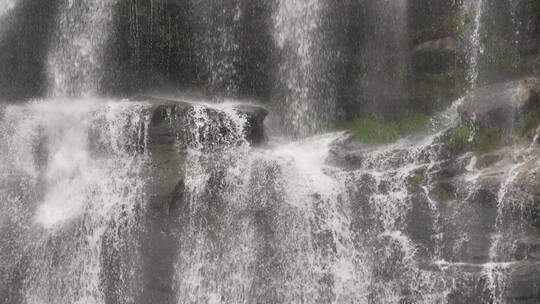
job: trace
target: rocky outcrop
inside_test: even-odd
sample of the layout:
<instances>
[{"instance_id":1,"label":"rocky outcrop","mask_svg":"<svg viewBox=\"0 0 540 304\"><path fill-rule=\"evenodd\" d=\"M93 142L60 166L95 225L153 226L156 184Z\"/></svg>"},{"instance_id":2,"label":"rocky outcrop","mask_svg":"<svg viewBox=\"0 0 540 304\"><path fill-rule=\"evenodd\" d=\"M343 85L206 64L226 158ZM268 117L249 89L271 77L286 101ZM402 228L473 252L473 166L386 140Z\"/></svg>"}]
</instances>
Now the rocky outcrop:
<instances>
[{"instance_id":1,"label":"rocky outcrop","mask_svg":"<svg viewBox=\"0 0 540 304\"><path fill-rule=\"evenodd\" d=\"M533 72L536 77L540 78L540 48L539 51L539 55L538 55L536 60L533 63Z\"/></svg>"},{"instance_id":2,"label":"rocky outcrop","mask_svg":"<svg viewBox=\"0 0 540 304\"><path fill-rule=\"evenodd\" d=\"M211 148L216 150L221 145L231 144L231 141L247 140L251 145L259 145L265 141L265 136L263 123L267 114L266 110L260 107L249 105L239 105L232 108L237 112L240 119L245 119L245 121L235 121L224 111L208 106L203 106L181 101L169 100L146 97L137 97L135 100L149 102L153 105L148 110L149 120L147 150L151 153L155 172L151 180L150 193L154 196L168 195L173 192L178 183L182 179L183 165L187 146L200 145L201 149ZM203 126L198 126L204 132L196 131L195 123ZM194 113L197 106L198 113Z\"/></svg>"},{"instance_id":3,"label":"rocky outcrop","mask_svg":"<svg viewBox=\"0 0 540 304\"><path fill-rule=\"evenodd\" d=\"M427 41L415 46L414 50L414 54L423 53L429 53L450 54L457 54L457 42L454 38L450 37L446 37L444 38Z\"/></svg>"},{"instance_id":4,"label":"rocky outcrop","mask_svg":"<svg viewBox=\"0 0 540 304\"><path fill-rule=\"evenodd\" d=\"M480 88L475 90L465 97L463 104L458 109L462 122L469 123L478 128L489 128L493 127L504 128L508 128L512 126L527 112L540 107L540 79L533 77L513 81L495 84Z\"/></svg>"},{"instance_id":5,"label":"rocky outcrop","mask_svg":"<svg viewBox=\"0 0 540 304\"><path fill-rule=\"evenodd\" d=\"M540 292L538 286L538 282L540 282L540 263L527 261L512 264L509 268L510 276L511 278L510 283L505 294L505 299L507 303L511 303L530 304L539 303L540 299Z\"/></svg>"},{"instance_id":6,"label":"rocky outcrop","mask_svg":"<svg viewBox=\"0 0 540 304\"><path fill-rule=\"evenodd\" d=\"M148 110L149 119L147 149L150 156L150 169L146 192L149 197L142 242L143 262L143 283L145 287L137 303L158 303L169 304L176 303L176 296L174 292L175 270L171 265L175 265L179 244L178 229L181 225L179 214L185 211L179 204L183 203L185 173L184 172L188 146L212 153L211 149L219 149L223 146L244 138L252 145L262 144L265 140L263 122L267 114L265 109L249 105L240 105L233 108L240 118L246 119L243 126L232 125L236 122L229 117L230 113L208 106L202 106L180 101L143 97L137 97L136 100L152 103ZM237 127L243 127L240 135L235 133ZM204 130L204 134L196 132L197 128Z\"/></svg>"},{"instance_id":7,"label":"rocky outcrop","mask_svg":"<svg viewBox=\"0 0 540 304\"><path fill-rule=\"evenodd\" d=\"M360 222L372 230L378 229L380 215L373 216L377 196L389 197L389 204L395 204L387 194L390 189L403 189L408 204L402 229L417 246L417 257L434 265L433 255L444 261L444 265L425 266L429 271L442 272L461 278L456 283L473 286L464 295L462 287L448 297L449 303L476 303L498 301L505 303L538 303L540 296L538 281L540 277L540 172L540 150L537 142L531 142L531 138L517 138L513 141L503 141L488 151L476 150L472 146L462 151L452 151L452 128L423 143L412 138L384 147L377 147L350 142L334 147L330 160L334 164L347 168L354 173L354 182L358 188L357 198ZM536 78L527 78L516 81L497 84L478 89L467 96L458 111L463 123L472 124L477 132L492 128L504 132L518 126L528 114L540 108L540 81ZM380 180L380 186L373 187L373 180Z\"/></svg>"},{"instance_id":8,"label":"rocky outcrop","mask_svg":"<svg viewBox=\"0 0 540 304\"><path fill-rule=\"evenodd\" d=\"M439 73L451 68L455 63L459 57L463 55L455 38L448 37L437 39L423 42L415 46L411 53L412 64L417 72L424 73L426 72L431 73Z\"/></svg>"},{"instance_id":9,"label":"rocky outcrop","mask_svg":"<svg viewBox=\"0 0 540 304\"><path fill-rule=\"evenodd\" d=\"M170 142L171 138L166 137L172 133L164 130L159 131L160 128L171 129L169 130L186 134L190 132L193 112L196 106L201 107L195 103L190 103L183 101L161 99L141 96L134 98L134 100L150 102L154 105L148 110L151 117L150 135L149 139L151 143ZM263 123L268 113L264 108L256 106L244 104L239 104L231 108L246 120L246 124L242 126L245 137L252 145L259 145L266 140ZM209 127L225 119L228 114L216 107L206 106L202 105L204 113L209 120L207 123ZM221 133L228 131L222 128Z\"/></svg>"}]
</instances>

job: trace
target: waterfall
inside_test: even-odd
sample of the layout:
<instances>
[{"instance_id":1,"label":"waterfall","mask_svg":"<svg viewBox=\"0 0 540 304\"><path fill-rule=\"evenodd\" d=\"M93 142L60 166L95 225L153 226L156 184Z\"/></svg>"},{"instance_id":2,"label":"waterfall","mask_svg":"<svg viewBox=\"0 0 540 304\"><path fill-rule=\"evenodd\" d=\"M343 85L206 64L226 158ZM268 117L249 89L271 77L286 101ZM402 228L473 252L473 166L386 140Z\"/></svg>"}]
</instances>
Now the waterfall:
<instances>
[{"instance_id":1,"label":"waterfall","mask_svg":"<svg viewBox=\"0 0 540 304\"><path fill-rule=\"evenodd\" d=\"M359 84L366 109L363 111L376 113L380 111L384 112L389 107L385 104L391 104L399 100L406 100L408 93L404 84L410 64L408 56L407 34L408 0L384 0L376 1L366 4L367 10L364 23L365 41L360 51L362 66L362 73Z\"/></svg>"},{"instance_id":2,"label":"waterfall","mask_svg":"<svg viewBox=\"0 0 540 304\"><path fill-rule=\"evenodd\" d=\"M315 133L320 130L321 125L325 120L332 119L335 111L335 89L326 80L331 70L328 65L337 54L326 49L328 40L323 23L325 3L318 0L301 1L287 0L280 0L274 15L274 38L281 53L281 61L278 67L278 73L283 92L277 95L282 96L284 105L282 110L285 127L289 133L303 136Z\"/></svg>"},{"instance_id":3,"label":"waterfall","mask_svg":"<svg viewBox=\"0 0 540 304\"><path fill-rule=\"evenodd\" d=\"M54 5L14 0L0 0L0 25L22 16L55 16L54 29L49 38L48 22L24 22L10 28L7 51L23 49L18 56L0 54L1 62L40 61L19 44L34 47L37 37L47 37L49 48L42 63L46 68L32 85L41 93L40 76L49 80L48 97L0 105L0 302L14 304L353 303L423 304L440 303L519 303L538 299L537 275L540 271L540 225L539 218L540 150L538 146L540 113L539 80L532 76L521 81L477 88L496 79L493 49L520 35L507 32L500 16L512 16L510 23L518 22L518 0L506 0L503 6L489 0L458 0L416 24L414 18L435 8L410 9L423 3L406 0L351 1L279 0L268 2L197 0L57 0ZM129 99L97 97L105 94L106 80L132 71L143 74L124 80L138 79L120 94L137 94ZM188 93L153 92L163 98L141 96L141 91L157 83L174 91L187 87ZM368 143L356 139L379 131L395 142ZM506 121L517 135L507 142L502 139ZM265 106L275 110L270 132L263 125L268 112ZM10 68L0 78L26 79ZM481 147L480 134L488 129L489 148ZM342 122L350 131L323 131ZM237 100L252 95L262 95L269 100ZM432 113L446 102L455 99L445 111ZM181 65L187 68L186 74L172 72ZM344 123L337 118L357 118ZM469 94L458 99L456 91Z\"/></svg>"},{"instance_id":4,"label":"waterfall","mask_svg":"<svg viewBox=\"0 0 540 304\"><path fill-rule=\"evenodd\" d=\"M237 93L239 85L239 77L236 69L241 59L239 51L240 47L238 39L240 20L242 12L241 7L242 1L237 0L224 2L205 0L200 1L196 0L191 2L191 8L190 17L193 23L194 37L194 58L198 66L199 77L212 93L229 95Z\"/></svg>"},{"instance_id":5,"label":"waterfall","mask_svg":"<svg viewBox=\"0 0 540 304\"><path fill-rule=\"evenodd\" d=\"M4 28L7 28L9 24L9 14L13 11L16 6L18 2L18 0L0 0L0 43L4 34Z\"/></svg>"},{"instance_id":6,"label":"waterfall","mask_svg":"<svg viewBox=\"0 0 540 304\"><path fill-rule=\"evenodd\" d=\"M180 212L182 227L177 269L177 302L240 303L267 302L327 302L337 298L339 303L362 299L366 292L367 273L361 268L353 247L352 236L349 231L350 220L347 215L349 206L339 199L344 190L338 180L327 174L326 169L332 170L325 163L329 147L341 134L332 134L294 143L286 143L269 150L258 150L237 142L241 137L233 137L231 142L214 152L199 153L201 146L195 145L189 153L186 174L186 199ZM231 120L241 124L243 120L231 115ZM203 116L196 115L197 119L208 119ZM194 131L196 135L205 129Z\"/></svg>"},{"instance_id":7,"label":"waterfall","mask_svg":"<svg viewBox=\"0 0 540 304\"><path fill-rule=\"evenodd\" d=\"M470 88L474 89L476 87L480 71L479 61L481 56L484 52L484 47L481 40L482 21L484 9L484 0L469 0L464 2L464 14L469 17L464 19L472 18L470 24L466 25L465 38L467 51L466 49L468 64L467 78Z\"/></svg>"},{"instance_id":8,"label":"waterfall","mask_svg":"<svg viewBox=\"0 0 540 304\"><path fill-rule=\"evenodd\" d=\"M16 6L17 2L17 0L3 0L1 1L0 2L0 18L2 18L2 16L8 13Z\"/></svg>"},{"instance_id":9,"label":"waterfall","mask_svg":"<svg viewBox=\"0 0 540 304\"><path fill-rule=\"evenodd\" d=\"M144 170L148 155L145 151L146 134L148 118L144 110L147 105L128 102L110 102L92 99L84 100L36 101L23 105L6 106L1 111L0 138L4 144L0 149L0 239L3 244L0 248L0 292L8 303L51 303L60 304L83 303L131 303L137 293L140 262L138 246L139 220L144 213Z\"/></svg>"},{"instance_id":10,"label":"waterfall","mask_svg":"<svg viewBox=\"0 0 540 304\"><path fill-rule=\"evenodd\" d=\"M48 75L50 79L49 96L89 96L99 94L105 68L104 63L104 50L110 37L111 29L113 22L114 10L117 0L78 1L70 0L61 0L56 32L52 41L48 58Z\"/></svg>"},{"instance_id":11,"label":"waterfall","mask_svg":"<svg viewBox=\"0 0 540 304\"><path fill-rule=\"evenodd\" d=\"M293 142L274 139L269 147L249 147L238 130L245 120L233 112L228 112L226 120L210 128L208 113L195 108L192 114L194 126L187 155L185 194L178 211L180 243L176 267L176 287L177 303L193 302L224 303L282 302L381 303L399 303L406 300L415 303L447 302L450 295L460 292L459 285L476 280L452 264L445 264L440 241L436 237L451 238L441 233L445 224L437 221L444 209L436 195L436 186L433 182L442 169L448 149L443 140L447 129L457 124L457 107L462 100L458 100L449 110L441 114L443 129L422 140L406 139L383 148L363 151L361 164L351 170L329 164L334 147L342 144L345 139L342 133L320 135ZM419 237L410 227L419 210L427 210L430 220L415 225L430 232L428 238ZM218 129L227 129L229 137L209 142L203 139L212 138ZM419 174L424 178L411 185L411 179Z\"/></svg>"}]
</instances>

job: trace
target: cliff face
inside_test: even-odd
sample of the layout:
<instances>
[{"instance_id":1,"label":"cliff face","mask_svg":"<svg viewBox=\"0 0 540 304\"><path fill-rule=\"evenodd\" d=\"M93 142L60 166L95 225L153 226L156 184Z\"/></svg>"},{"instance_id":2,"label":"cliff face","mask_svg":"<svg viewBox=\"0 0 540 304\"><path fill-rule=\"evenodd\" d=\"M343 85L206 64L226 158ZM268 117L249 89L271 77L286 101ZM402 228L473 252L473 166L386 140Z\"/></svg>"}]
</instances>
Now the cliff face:
<instances>
[{"instance_id":1,"label":"cliff face","mask_svg":"<svg viewBox=\"0 0 540 304\"><path fill-rule=\"evenodd\" d=\"M389 293L413 303L436 299L445 303L536 303L540 296L537 284L540 268L540 210L538 170L540 151L537 132L540 88L538 79L529 77L520 80L494 84L474 90L441 115L447 118L438 132L408 137L391 144L379 146L363 144L344 136L331 137L327 142L331 152L320 155L322 163L330 164L319 176L313 154L319 154L312 143L326 139L310 139L284 147L263 146L246 152L235 136L224 134L220 116L204 111L214 129L199 148L202 154L178 154L178 146L193 144L192 135L171 137L170 125L184 126L181 107L176 110L161 104L155 111L149 146L153 156L152 209L148 216L144 243L146 287L143 298L171 303L178 299L205 299L210 291L225 285L232 287L223 291L225 301L241 297L270 302L299 297L297 286L318 286L306 297L340 301L348 296L357 300L367 297L376 301L387 299ZM352 263L351 276L369 277L368 287L354 283L329 270L320 272L341 259ZM261 282L265 287L244 290L246 282ZM247 116L260 121L262 110L254 109ZM357 287L336 292L344 281ZM239 259L246 263L246 268L232 267ZM217 274L223 278L222 282L212 281ZM303 266L302 257L312 259ZM194 277L204 283L191 284ZM246 280L234 279L241 273ZM293 281L293 285L281 285Z\"/></svg>"},{"instance_id":2,"label":"cliff face","mask_svg":"<svg viewBox=\"0 0 540 304\"><path fill-rule=\"evenodd\" d=\"M419 113L428 115L444 108L470 88L470 61L476 47L470 45L476 23L469 1L438 1L410 0L391 5L357 1L347 1L323 7L314 24L319 32L313 37L305 37L321 43L312 45L312 61L324 68L309 87L313 99L332 100L337 105L332 118L372 117L380 121L396 120L403 116ZM276 21L279 1L233 1L226 8L208 2L181 0L177 1L118 1L115 7L115 26L107 45L103 82L100 87L103 94L122 95L154 89L198 91L208 95L245 96L262 100L273 106L285 103L291 92L279 74L279 68L288 62L291 50L279 48L276 30ZM540 40L539 7L536 0L523 2L484 0L478 20L478 40L483 51L476 61L479 86L538 73ZM48 48L47 39L52 33L60 4L56 1L19 1L17 6L3 22L6 29L2 35L4 75L1 82L3 99L20 99L43 95L48 80L44 68ZM310 74L319 73L313 69Z\"/></svg>"},{"instance_id":3,"label":"cliff face","mask_svg":"<svg viewBox=\"0 0 540 304\"><path fill-rule=\"evenodd\" d=\"M80 22L68 16L89 16L85 5L72 7L70 1L22 0L0 20L0 99L27 103L0 106L0 302L11 303L357 303L538 303L540 299L540 129L540 1L481 0L309 1L194 0L110 1L104 10L92 10L96 18L114 8L107 40L87 63L99 62L100 69L57 54L56 59L84 86L86 70L96 74L93 94L122 96L150 90L179 92L201 96L201 103L145 97L110 101L93 98L61 98L27 101L45 95L52 77L46 69L51 49L76 46L79 38L93 48L92 37L105 37L92 28L92 22ZM65 37L62 46L50 45L61 19L81 26ZM244 104L215 103L227 97L257 99L268 108ZM59 11L73 9L78 13L59 18ZM334 127L347 130L321 135ZM76 87L66 94L85 94ZM269 141L266 133L279 134ZM77 55L86 56L84 46Z\"/></svg>"},{"instance_id":4,"label":"cliff face","mask_svg":"<svg viewBox=\"0 0 540 304\"><path fill-rule=\"evenodd\" d=\"M46 58L49 46L48 42L54 27L54 23L57 13L57 1L32 1L23 0L17 1L17 5L0 20L0 66L0 99L12 101L26 99L44 95L48 81L46 69Z\"/></svg>"},{"instance_id":5,"label":"cliff face","mask_svg":"<svg viewBox=\"0 0 540 304\"><path fill-rule=\"evenodd\" d=\"M457 278L457 283L476 287L449 293L448 303L459 303L499 301L503 303L536 303L540 298L540 294L534 282L538 280L540 263L538 242L540 238L540 201L537 193L540 152L536 127L540 106L538 97L540 88L537 78L526 78L520 80L495 84L474 90L456 104L460 118L447 129L427 138L409 138L384 147L365 146L353 141L334 148L333 162L351 171L351 177L357 189L353 194L361 212L357 214L359 233L384 233L387 224L377 215L379 206L373 202L383 198L381 204L392 202L398 192L400 200L407 201L399 217L390 216L397 226L406 231L415 244L421 268Z\"/></svg>"}]
</instances>

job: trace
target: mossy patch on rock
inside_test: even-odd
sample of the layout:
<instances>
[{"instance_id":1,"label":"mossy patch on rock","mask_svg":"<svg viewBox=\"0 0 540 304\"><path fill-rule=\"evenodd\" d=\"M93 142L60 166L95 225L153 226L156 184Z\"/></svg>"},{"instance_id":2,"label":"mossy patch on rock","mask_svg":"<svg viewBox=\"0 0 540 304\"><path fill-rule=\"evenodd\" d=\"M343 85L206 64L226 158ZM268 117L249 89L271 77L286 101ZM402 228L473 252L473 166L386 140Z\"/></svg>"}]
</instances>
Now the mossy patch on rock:
<instances>
[{"instance_id":1,"label":"mossy patch on rock","mask_svg":"<svg viewBox=\"0 0 540 304\"><path fill-rule=\"evenodd\" d=\"M540 108L538 108L528 112L522 117L518 123L519 135L524 136L532 136L540 124Z\"/></svg>"},{"instance_id":2,"label":"mossy patch on rock","mask_svg":"<svg viewBox=\"0 0 540 304\"><path fill-rule=\"evenodd\" d=\"M434 194L437 198L438 200L443 201L450 201L454 199L455 199L455 195L453 194L452 190L447 187L447 186L440 184L436 186L434 190Z\"/></svg>"},{"instance_id":3,"label":"mossy patch on rock","mask_svg":"<svg viewBox=\"0 0 540 304\"><path fill-rule=\"evenodd\" d=\"M411 175L408 180L410 186L414 188L416 188L420 187L420 186L424 180L425 176L423 171L418 171L413 174L415 175Z\"/></svg>"},{"instance_id":4,"label":"mossy patch on rock","mask_svg":"<svg viewBox=\"0 0 540 304\"><path fill-rule=\"evenodd\" d=\"M354 140L370 144L385 143L390 143L400 138L400 137L423 131L429 128L431 123L431 118L425 114L415 113L397 121L381 122L371 119L372 118L361 117L350 120L335 121L330 124L331 129L343 130L351 132Z\"/></svg>"},{"instance_id":5,"label":"mossy patch on rock","mask_svg":"<svg viewBox=\"0 0 540 304\"><path fill-rule=\"evenodd\" d=\"M370 143L388 143L398 139L398 127L396 123L381 123L368 118L356 118L356 119L344 121L338 121L334 123L335 128L341 130L347 130L353 134L353 139L361 142Z\"/></svg>"},{"instance_id":6,"label":"mossy patch on rock","mask_svg":"<svg viewBox=\"0 0 540 304\"><path fill-rule=\"evenodd\" d=\"M505 143L504 138L505 132L498 128L490 128L477 131L474 138L474 151L477 157L501 147Z\"/></svg>"},{"instance_id":7,"label":"mossy patch on rock","mask_svg":"<svg viewBox=\"0 0 540 304\"><path fill-rule=\"evenodd\" d=\"M471 145L472 139L474 132L472 128L468 125L461 125L451 130L450 135L451 142L453 146L454 151L458 153L465 152Z\"/></svg>"},{"instance_id":8,"label":"mossy patch on rock","mask_svg":"<svg viewBox=\"0 0 540 304\"><path fill-rule=\"evenodd\" d=\"M510 135L499 128L487 128L478 130L474 130L470 125L466 124L454 128L450 132L450 139L455 153L462 153L468 151L474 151L475 156L481 156L496 149L509 142L510 138ZM508 136L504 137L506 133Z\"/></svg>"}]
</instances>

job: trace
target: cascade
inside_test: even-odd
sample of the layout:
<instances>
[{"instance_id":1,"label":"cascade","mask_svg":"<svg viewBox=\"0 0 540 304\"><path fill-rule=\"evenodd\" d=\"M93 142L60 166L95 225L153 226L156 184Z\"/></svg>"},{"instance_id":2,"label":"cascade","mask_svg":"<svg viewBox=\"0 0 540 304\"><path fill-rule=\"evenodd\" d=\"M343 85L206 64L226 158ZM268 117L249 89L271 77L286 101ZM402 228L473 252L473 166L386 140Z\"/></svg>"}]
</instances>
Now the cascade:
<instances>
[{"instance_id":1,"label":"cascade","mask_svg":"<svg viewBox=\"0 0 540 304\"><path fill-rule=\"evenodd\" d=\"M495 77L489 74L495 71L506 73L510 70L516 69L516 60L519 56L519 49L523 39L521 31L523 26L517 17L523 9L523 4L518 1L508 0L504 1L472 0L467 0L462 3L462 21L461 27L467 67L467 78L469 85L469 90L474 90L478 85L490 80L489 77Z\"/></svg>"},{"instance_id":2,"label":"cascade","mask_svg":"<svg viewBox=\"0 0 540 304\"><path fill-rule=\"evenodd\" d=\"M242 2L237 0L225 2L218 2L209 0L197 1L191 1L190 18L192 18L194 37L194 58L199 69L198 76L213 93L223 93L227 95L236 93L239 87L237 68L241 59L239 51L240 46L238 39L241 14L242 14L241 6Z\"/></svg>"},{"instance_id":3,"label":"cascade","mask_svg":"<svg viewBox=\"0 0 540 304\"><path fill-rule=\"evenodd\" d=\"M440 130L423 139L406 139L389 146L362 152L361 160L352 167L342 167L328 163L346 140L343 133L316 136L293 142L271 139L269 147L250 147L239 131L246 120L231 111L218 128L230 130L227 137L208 142L205 138L213 138L208 114L196 108L193 113L194 124L187 156L184 197L179 207L181 241L176 266L176 287L177 303L194 302L295 302L299 301L347 303L353 300L359 303L379 302L396 303L406 300L415 303L445 302L456 296L468 299L461 284L478 284L479 278L465 269L475 265L453 260L455 251L465 250L463 240L453 234L452 229L460 229L466 239L475 235L464 223L450 223L441 218L445 212L435 182L447 163L449 147L444 140L446 131L459 123L457 109L464 99L459 99L437 119ZM466 182L458 192L458 200L472 199ZM459 207L453 216L468 217L466 207ZM414 223L414 217L420 213L432 220ZM489 281L500 289L502 282ZM423 177L413 182L416 176Z\"/></svg>"},{"instance_id":4,"label":"cascade","mask_svg":"<svg viewBox=\"0 0 540 304\"><path fill-rule=\"evenodd\" d=\"M148 118L144 111L146 105L129 102L112 102L90 99L76 101L72 100L36 101L23 105L6 106L1 110L0 137L2 141L0 173L0 237L3 245L0 249L0 293L8 303L104 303L108 301L127 303L136 295L137 271L139 264L137 236L140 228L139 218L144 214L144 166L147 161L145 146Z\"/></svg>"},{"instance_id":5,"label":"cascade","mask_svg":"<svg viewBox=\"0 0 540 304\"><path fill-rule=\"evenodd\" d=\"M104 50L110 37L116 0L83 1L63 0L60 3L60 10L57 22L56 32L52 41L48 57L48 75L50 79L49 96L89 96L101 93L100 86L103 80L104 60Z\"/></svg>"},{"instance_id":6,"label":"cascade","mask_svg":"<svg viewBox=\"0 0 540 304\"><path fill-rule=\"evenodd\" d=\"M326 44L329 38L324 31L324 13L325 3L318 0L312 0L299 2L291 0L279 0L274 16L274 38L282 56L278 73L280 81L284 91L283 120L286 128L289 133L305 136L319 131L321 123L332 118L335 111L335 88L329 87L325 80L330 70L327 64L332 61L336 54L326 49ZM327 89L329 93L321 92Z\"/></svg>"},{"instance_id":7,"label":"cascade","mask_svg":"<svg viewBox=\"0 0 540 304\"><path fill-rule=\"evenodd\" d=\"M406 69L413 69L409 28L409 0L365 1L364 44L342 43L341 25L354 21L334 20L344 7L318 0L276 0L273 5L248 7L244 1L187 0L187 37L199 89L213 97L199 99L162 93L169 97L99 98L105 78L107 50L116 26L115 14L125 14L130 23L126 32L132 39L160 37L173 49L172 23L164 34L158 24L168 1L131 2L120 12L118 0L81 1L61 0L46 62L50 85L47 98L0 105L0 302L17 304L280 303L511 303L538 298L537 283L527 268L539 267L540 236L537 201L540 158L536 142L540 132L532 129L518 141L484 152L472 147L483 128L503 125L488 118L507 119L519 128L536 117L512 120L531 106L536 114L540 81L531 78L518 83L532 90L503 86L504 92L490 87L480 91L490 103L471 105L483 79L484 52L491 51L483 38L491 12L487 0L460 1L465 52L458 55L456 37L425 36L416 55L430 63L463 56L466 74L467 94L433 117L426 128L386 144L368 144L354 140L354 132L365 132L365 128L320 133L336 116L342 92L340 63L360 65L359 71L349 71L364 98L372 102L365 110L399 108L396 102L414 98L407 85ZM273 10L266 23L273 35L269 40L278 53L270 55L276 79L267 89L277 105L277 131L262 124L268 113L255 102L221 98L240 95L245 84L244 47L251 18L262 18L270 6ZM0 19L16 6L16 0L0 0ZM381 128L401 128L402 121L371 121ZM344 45L361 52L345 55ZM491 109L500 97L507 104ZM250 61L260 55L251 48ZM148 21L145 31L138 27Z\"/></svg>"},{"instance_id":8,"label":"cascade","mask_svg":"<svg viewBox=\"0 0 540 304\"><path fill-rule=\"evenodd\" d=\"M0 18L4 15L8 13L16 6L17 2L16 0L4 0L0 1Z\"/></svg>"},{"instance_id":9,"label":"cascade","mask_svg":"<svg viewBox=\"0 0 540 304\"><path fill-rule=\"evenodd\" d=\"M4 0L0 1L0 41L3 35L3 31L2 27L8 27L5 25L9 24L9 14L13 11L16 6L18 2L17 0Z\"/></svg>"},{"instance_id":10,"label":"cascade","mask_svg":"<svg viewBox=\"0 0 540 304\"><path fill-rule=\"evenodd\" d=\"M467 51L466 51L468 63L467 77L471 88L476 88L480 70L479 63L480 57L484 52L484 47L481 40L482 21L484 8L484 0L470 0L464 2L464 13L472 18L472 22L467 27L464 33L465 37Z\"/></svg>"},{"instance_id":11,"label":"cascade","mask_svg":"<svg viewBox=\"0 0 540 304\"><path fill-rule=\"evenodd\" d=\"M523 226L524 220L523 216L516 216L517 212L523 214L523 205L531 202L531 198L525 196L515 183L520 170L531 160L521 153L518 148L515 152L525 159L507 167L508 172L500 186L497 199L497 214L490 240L488 260L482 267L482 272L487 282L485 289L488 291L491 303L505 303L504 297L506 289L510 283L508 279L511 272L513 257L511 253L515 245L512 240L519 239L527 235ZM471 23L465 26L466 55L468 67L467 74L467 79L469 83L469 90L473 90L478 86L479 78L485 67L481 67L482 56L490 55L489 52L498 52L490 48L494 45L485 45L489 33L486 24L498 8L489 7L490 1L478 0L480 1L464 1L464 13L468 15ZM519 27L516 15L520 6L516 1L506 1L497 4L507 5L509 10L508 14L511 19L509 33L505 33L508 37L510 46L504 46L512 51L519 46ZM480 186L477 182L479 175L473 178L471 193L477 191ZM519 99L519 90L509 98ZM499 62L489 62L490 66L500 64ZM517 56L511 51L506 56ZM522 207L517 208L516 203ZM512 158L518 158L515 154ZM516 212L516 208L520 211Z\"/></svg>"},{"instance_id":12,"label":"cascade","mask_svg":"<svg viewBox=\"0 0 540 304\"><path fill-rule=\"evenodd\" d=\"M408 4L407 0L386 0L382 1L374 1L368 4L365 24L365 43L361 48L362 72L362 78L359 80L363 99L367 100L370 110L385 109L385 103L406 99L408 93L404 83L404 79L409 65L408 46L406 41L407 31L407 14Z\"/></svg>"}]
</instances>

